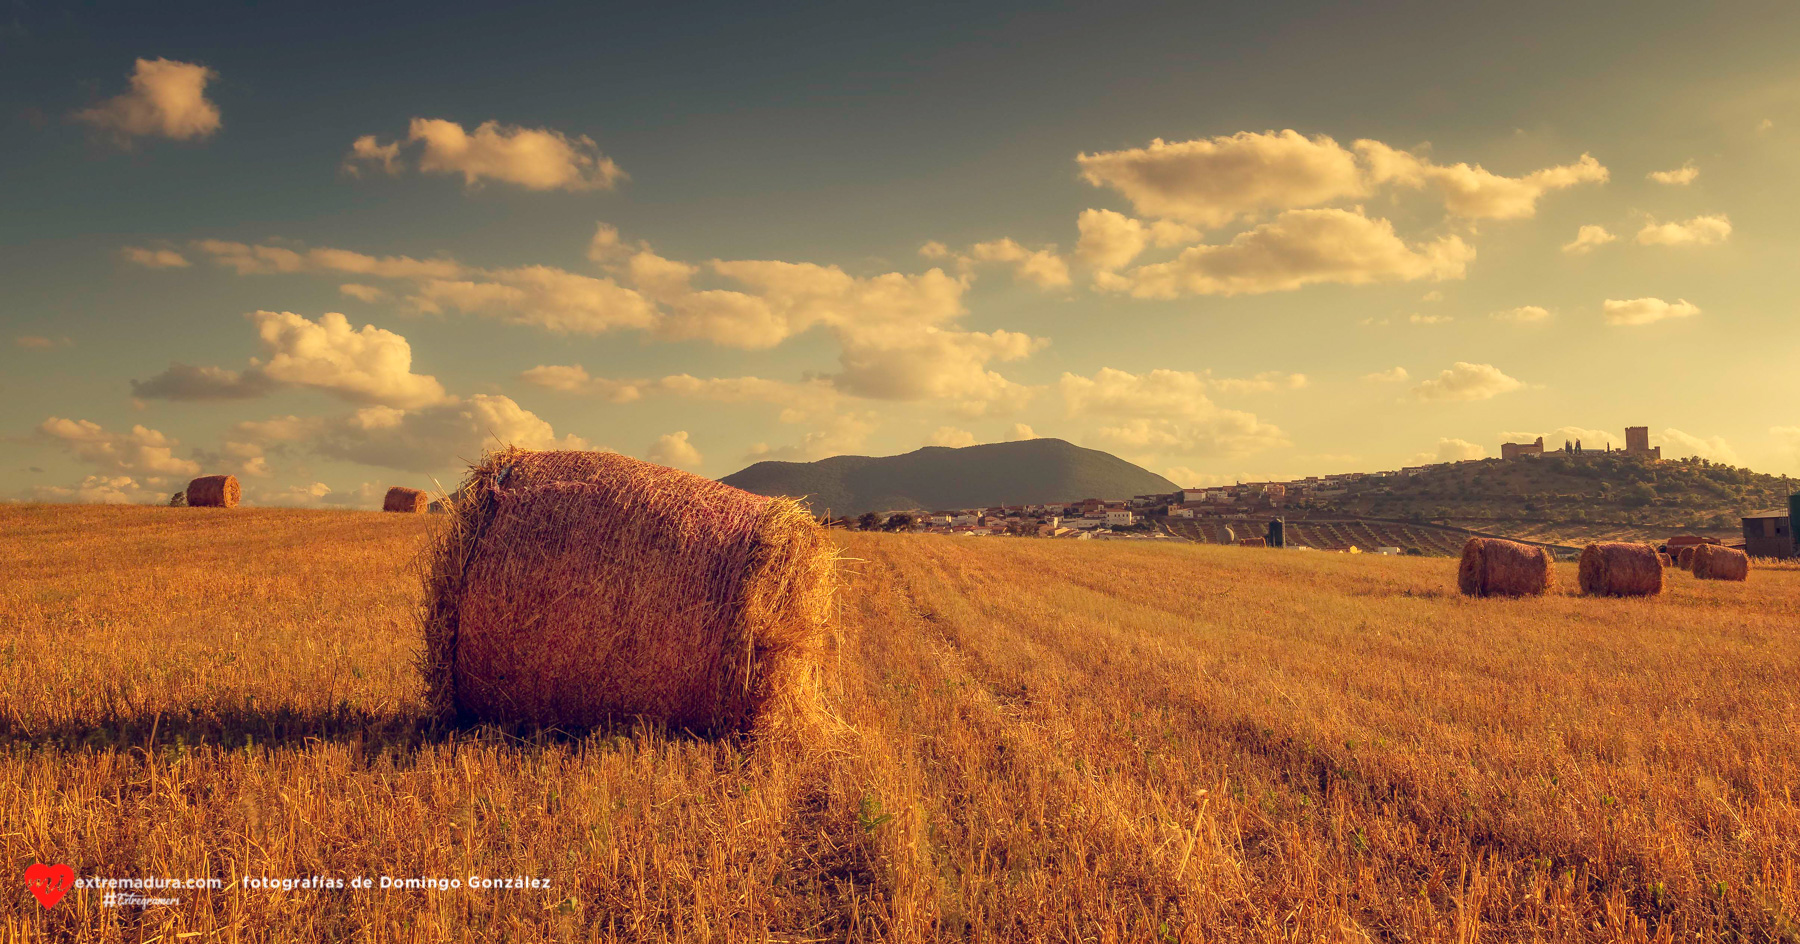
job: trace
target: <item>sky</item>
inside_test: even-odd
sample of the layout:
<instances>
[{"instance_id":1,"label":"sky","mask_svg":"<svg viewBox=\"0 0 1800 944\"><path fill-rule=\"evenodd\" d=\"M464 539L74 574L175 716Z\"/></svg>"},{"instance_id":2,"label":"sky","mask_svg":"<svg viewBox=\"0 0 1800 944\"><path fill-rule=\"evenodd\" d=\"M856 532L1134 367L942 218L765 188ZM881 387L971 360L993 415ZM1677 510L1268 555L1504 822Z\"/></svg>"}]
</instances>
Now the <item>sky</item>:
<instances>
[{"instance_id":1,"label":"sky","mask_svg":"<svg viewBox=\"0 0 1800 944\"><path fill-rule=\"evenodd\" d=\"M807 460L1050 436L1111 452L1191 487L1496 456L1503 441L1622 445L1625 426L1646 425L1664 453L1800 474L1800 56L1800 7L1790 3L1239 4L311 5L286 9L198 4L14 3L0 14L0 500L160 502L198 473L235 473L250 504L375 507L387 486L450 487L485 447L606 448L718 478L761 459Z\"/></svg>"}]
</instances>

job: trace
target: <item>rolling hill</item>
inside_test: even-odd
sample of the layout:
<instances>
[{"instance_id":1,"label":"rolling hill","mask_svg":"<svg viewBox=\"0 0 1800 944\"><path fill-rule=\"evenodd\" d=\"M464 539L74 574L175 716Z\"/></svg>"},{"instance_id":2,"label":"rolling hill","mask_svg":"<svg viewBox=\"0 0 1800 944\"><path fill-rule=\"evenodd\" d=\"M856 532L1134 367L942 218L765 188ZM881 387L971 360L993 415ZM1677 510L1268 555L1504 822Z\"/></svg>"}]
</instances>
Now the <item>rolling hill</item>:
<instances>
[{"instance_id":1,"label":"rolling hill","mask_svg":"<svg viewBox=\"0 0 1800 944\"><path fill-rule=\"evenodd\" d=\"M848 515L893 509L943 509L1098 498L1116 501L1136 495L1178 491L1176 483L1105 452L1079 447L1059 439L1042 438L959 448L927 447L902 455L886 457L839 456L808 463L762 461L722 479L723 483L759 494L789 496L804 500L815 512Z\"/></svg>"}]
</instances>

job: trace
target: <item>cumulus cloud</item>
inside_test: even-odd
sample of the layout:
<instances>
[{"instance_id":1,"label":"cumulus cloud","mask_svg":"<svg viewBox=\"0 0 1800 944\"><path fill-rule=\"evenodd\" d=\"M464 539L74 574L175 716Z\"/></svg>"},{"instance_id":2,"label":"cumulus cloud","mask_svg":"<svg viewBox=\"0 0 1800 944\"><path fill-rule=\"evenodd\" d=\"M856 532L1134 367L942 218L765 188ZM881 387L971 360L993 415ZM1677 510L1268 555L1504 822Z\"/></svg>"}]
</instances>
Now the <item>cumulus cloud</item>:
<instances>
[{"instance_id":1,"label":"cumulus cloud","mask_svg":"<svg viewBox=\"0 0 1800 944\"><path fill-rule=\"evenodd\" d=\"M925 445L952 448L958 448L975 445L977 441L974 435L969 431L950 426L939 426L927 439Z\"/></svg>"},{"instance_id":2,"label":"cumulus cloud","mask_svg":"<svg viewBox=\"0 0 1800 944\"><path fill-rule=\"evenodd\" d=\"M159 58L154 60L138 59L127 91L92 108L75 113L74 118L110 134L122 145L128 146L134 137L158 136L181 140L203 138L217 131L221 123L219 108L205 97L206 84L218 74L202 65Z\"/></svg>"},{"instance_id":3,"label":"cumulus cloud","mask_svg":"<svg viewBox=\"0 0 1800 944\"><path fill-rule=\"evenodd\" d=\"M1490 317L1495 319L1520 323L1529 323L1543 321L1550 317L1550 312L1541 306L1527 305L1493 312Z\"/></svg>"},{"instance_id":4,"label":"cumulus cloud","mask_svg":"<svg viewBox=\"0 0 1800 944\"><path fill-rule=\"evenodd\" d=\"M927 328L918 330L856 331L843 334L842 371L829 377L834 385L848 394L876 399L901 400L945 400L954 402L958 410L968 416L999 414L1024 407L1032 391L987 368L989 362L1020 360L1043 346L1045 341L1012 331L972 332Z\"/></svg>"},{"instance_id":5,"label":"cumulus cloud","mask_svg":"<svg viewBox=\"0 0 1800 944\"><path fill-rule=\"evenodd\" d=\"M1088 209L1079 214L1077 221L1079 237L1075 253L1077 258L1086 264L1100 270L1114 270L1126 266L1149 246L1166 247L1196 242L1202 237L1197 228L1168 220L1157 220L1146 223L1112 210Z\"/></svg>"},{"instance_id":6,"label":"cumulus cloud","mask_svg":"<svg viewBox=\"0 0 1800 944\"><path fill-rule=\"evenodd\" d=\"M1054 246L1044 249L1029 250L1010 238L974 244L966 257L973 263L1002 263L1012 266L1015 278L1043 289L1067 287L1071 281L1067 262L1056 252Z\"/></svg>"},{"instance_id":7,"label":"cumulus cloud","mask_svg":"<svg viewBox=\"0 0 1800 944\"><path fill-rule=\"evenodd\" d=\"M441 119L412 118L406 148L417 153L417 167L421 172L464 176L465 185L472 188L492 180L536 191L583 191L612 189L627 176L612 159L600 153L594 140L546 128L532 129L486 121L469 133L460 123ZM383 144L373 134L356 138L344 166L354 173L367 166L390 174L399 173L406 163L399 140Z\"/></svg>"},{"instance_id":8,"label":"cumulus cloud","mask_svg":"<svg viewBox=\"0 0 1800 944\"><path fill-rule=\"evenodd\" d=\"M1715 245L1727 239L1732 231L1731 223L1724 214L1697 216L1684 222L1648 223L1637 234L1636 241L1643 245L1684 246L1698 246Z\"/></svg>"},{"instance_id":9,"label":"cumulus cloud","mask_svg":"<svg viewBox=\"0 0 1800 944\"><path fill-rule=\"evenodd\" d=\"M411 373L411 348L404 337L369 324L355 330L342 313L326 312L315 322L292 312L257 311L248 316L256 323L266 358L253 362L263 375L275 382L317 389L353 402L408 408L433 404L447 399L443 386L433 377Z\"/></svg>"},{"instance_id":10,"label":"cumulus cloud","mask_svg":"<svg viewBox=\"0 0 1800 944\"><path fill-rule=\"evenodd\" d=\"M747 452L746 461L776 460L781 461L811 461L832 456L848 454L861 448L878 424L877 415L871 411L833 415L805 434L800 442L786 446L772 447L765 443L757 443Z\"/></svg>"},{"instance_id":11,"label":"cumulus cloud","mask_svg":"<svg viewBox=\"0 0 1800 944\"><path fill-rule=\"evenodd\" d=\"M392 279L454 279L463 277L473 271L453 260L444 258L418 259L407 256L374 256L349 250L327 247L318 247L303 251L283 246L257 245L214 239L200 239L191 244L194 249L212 258L215 263L234 269L239 275L294 273L342 273Z\"/></svg>"},{"instance_id":12,"label":"cumulus cloud","mask_svg":"<svg viewBox=\"0 0 1800 944\"><path fill-rule=\"evenodd\" d=\"M1575 239L1561 246L1563 252L1576 255L1585 254L1602 245L1615 241L1618 238L1602 225L1580 225Z\"/></svg>"},{"instance_id":13,"label":"cumulus cloud","mask_svg":"<svg viewBox=\"0 0 1800 944\"><path fill-rule=\"evenodd\" d=\"M641 383L593 377L580 365L540 365L520 373L520 379L534 385L566 393L600 397L615 403L633 402L642 398Z\"/></svg>"},{"instance_id":14,"label":"cumulus cloud","mask_svg":"<svg viewBox=\"0 0 1800 944\"><path fill-rule=\"evenodd\" d=\"M1445 315L1429 315L1417 313L1411 313L1408 318L1410 324L1430 325L1448 323L1454 320L1453 316Z\"/></svg>"},{"instance_id":15,"label":"cumulus cloud","mask_svg":"<svg viewBox=\"0 0 1800 944\"><path fill-rule=\"evenodd\" d=\"M157 249L137 247L124 247L120 253L126 261L148 268L178 268L187 267L192 264L179 252L169 249Z\"/></svg>"},{"instance_id":16,"label":"cumulus cloud","mask_svg":"<svg viewBox=\"0 0 1800 944\"><path fill-rule=\"evenodd\" d=\"M479 458L484 448L507 443L529 449L590 449L592 444L576 435L557 436L551 425L506 396L478 394L464 399L455 398L417 409L404 409L387 406L366 407L348 415L301 422L297 431L278 428L277 432L296 432L314 451L326 457L419 473L442 471Z\"/></svg>"},{"instance_id":17,"label":"cumulus cloud","mask_svg":"<svg viewBox=\"0 0 1800 944\"><path fill-rule=\"evenodd\" d=\"M1368 374L1363 377L1365 381L1378 383L1393 382L1403 382L1409 379L1409 374L1403 367L1397 366L1387 370Z\"/></svg>"},{"instance_id":18,"label":"cumulus cloud","mask_svg":"<svg viewBox=\"0 0 1800 944\"><path fill-rule=\"evenodd\" d=\"M1587 183L1606 182L1610 172L1589 154L1582 154L1575 163L1544 168L1516 178L1497 175L1476 164L1439 165L1408 152L1396 150L1378 142L1363 139L1355 144L1357 151L1369 162L1373 183L1391 182L1406 186L1433 186L1438 190L1450 215L1471 219L1521 219L1534 217L1538 200L1548 192Z\"/></svg>"},{"instance_id":19,"label":"cumulus cloud","mask_svg":"<svg viewBox=\"0 0 1800 944\"><path fill-rule=\"evenodd\" d=\"M368 303L374 303L382 301L388 297L388 293L379 287L356 283L346 283L339 286L340 294Z\"/></svg>"},{"instance_id":20,"label":"cumulus cloud","mask_svg":"<svg viewBox=\"0 0 1800 944\"><path fill-rule=\"evenodd\" d=\"M646 453L648 460L658 464L677 468L690 469L698 468L702 461L702 456L698 449L689 442L689 435L685 430L659 436Z\"/></svg>"},{"instance_id":21,"label":"cumulus cloud","mask_svg":"<svg viewBox=\"0 0 1800 944\"><path fill-rule=\"evenodd\" d=\"M1435 454L1437 462L1454 462L1478 459L1486 456L1485 449L1481 446L1461 439L1440 437Z\"/></svg>"},{"instance_id":22,"label":"cumulus cloud","mask_svg":"<svg viewBox=\"0 0 1800 944\"><path fill-rule=\"evenodd\" d=\"M131 380L132 396L143 399L187 400L191 401L245 399L264 396L277 386L266 374L257 369L241 372L214 366L193 366L174 361L169 368L145 381Z\"/></svg>"},{"instance_id":23,"label":"cumulus cloud","mask_svg":"<svg viewBox=\"0 0 1800 944\"><path fill-rule=\"evenodd\" d=\"M1040 437L1031 426L1021 423L1014 423L1005 436L1003 441L1012 442L1030 440Z\"/></svg>"},{"instance_id":24,"label":"cumulus cloud","mask_svg":"<svg viewBox=\"0 0 1800 944\"><path fill-rule=\"evenodd\" d=\"M1683 186L1691 183L1698 177L1700 172L1693 162L1689 161L1684 163L1681 167L1671 170L1650 172L1647 176L1649 180L1668 185Z\"/></svg>"},{"instance_id":25,"label":"cumulus cloud","mask_svg":"<svg viewBox=\"0 0 1800 944\"><path fill-rule=\"evenodd\" d=\"M1659 434L1652 434L1650 440L1652 445L1661 447L1665 456L1671 458L1683 458L1693 456L1734 465L1739 464L1740 459L1730 445L1721 437L1698 437L1674 428L1666 428Z\"/></svg>"},{"instance_id":26,"label":"cumulus cloud","mask_svg":"<svg viewBox=\"0 0 1800 944\"><path fill-rule=\"evenodd\" d=\"M1460 279L1476 253L1455 235L1411 247L1399 238L1388 220L1370 218L1357 211L1334 209L1284 211L1275 220L1239 234L1228 244L1190 246L1171 261L1137 267L1115 284L1135 297L1172 299L1190 295L1231 295L1289 291L1314 283L1366 284L1389 281Z\"/></svg>"},{"instance_id":27,"label":"cumulus cloud","mask_svg":"<svg viewBox=\"0 0 1800 944\"><path fill-rule=\"evenodd\" d=\"M34 500L46 502L96 504L161 504L169 497L158 488L153 488L128 476L89 475L74 487L48 486L35 486L32 493Z\"/></svg>"},{"instance_id":28,"label":"cumulus cloud","mask_svg":"<svg viewBox=\"0 0 1800 944\"><path fill-rule=\"evenodd\" d=\"M1057 385L1069 416L1098 416L1119 420L1097 430L1095 439L1111 447L1155 453L1191 456L1239 456L1285 442L1281 429L1258 420L1253 414L1220 408L1207 397L1208 378L1192 372L1159 369L1140 375L1105 367L1090 377L1065 372Z\"/></svg>"},{"instance_id":29,"label":"cumulus cloud","mask_svg":"<svg viewBox=\"0 0 1800 944\"><path fill-rule=\"evenodd\" d=\"M1668 319L1691 317L1699 314L1701 310L1696 306L1683 300L1670 303L1658 298L1646 297L1627 300L1606 299L1603 303L1603 315L1607 324L1619 326L1638 326Z\"/></svg>"},{"instance_id":30,"label":"cumulus cloud","mask_svg":"<svg viewBox=\"0 0 1800 944\"><path fill-rule=\"evenodd\" d=\"M1422 382L1413 388L1413 394L1417 399L1466 401L1483 400L1522 388L1524 383L1505 374L1493 365L1457 362L1451 368L1443 370L1437 377Z\"/></svg>"},{"instance_id":31,"label":"cumulus cloud","mask_svg":"<svg viewBox=\"0 0 1800 944\"><path fill-rule=\"evenodd\" d=\"M174 457L173 450L180 442L156 430L135 424L128 432L110 431L91 421L49 417L36 428L39 438L64 448L81 460L95 465L104 473L114 476L148 476L152 477L193 475L199 472L198 463Z\"/></svg>"},{"instance_id":32,"label":"cumulus cloud","mask_svg":"<svg viewBox=\"0 0 1800 944\"><path fill-rule=\"evenodd\" d=\"M558 334L596 335L623 328L649 328L657 322L657 311L642 295L607 278L597 278L547 266L536 265L483 271L481 280L429 280L420 284L407 300L420 311L438 314L448 309L495 318L507 323L533 326Z\"/></svg>"},{"instance_id":33,"label":"cumulus cloud","mask_svg":"<svg viewBox=\"0 0 1800 944\"><path fill-rule=\"evenodd\" d=\"M1252 132L1172 143L1156 138L1147 147L1077 155L1082 177L1092 185L1114 189L1130 201L1140 214L1214 228L1260 211L1310 207L1366 193L1366 183L1353 154L1328 136L1306 137L1291 129L1278 132Z\"/></svg>"}]
</instances>

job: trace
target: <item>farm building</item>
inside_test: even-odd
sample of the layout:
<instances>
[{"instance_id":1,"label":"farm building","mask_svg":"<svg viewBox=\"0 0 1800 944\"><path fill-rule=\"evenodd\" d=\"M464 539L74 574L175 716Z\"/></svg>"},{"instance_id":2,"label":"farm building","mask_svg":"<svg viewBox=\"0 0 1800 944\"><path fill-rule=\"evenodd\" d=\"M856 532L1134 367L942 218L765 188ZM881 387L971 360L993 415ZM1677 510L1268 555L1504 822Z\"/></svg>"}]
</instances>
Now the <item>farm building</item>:
<instances>
[{"instance_id":1,"label":"farm building","mask_svg":"<svg viewBox=\"0 0 1800 944\"><path fill-rule=\"evenodd\" d=\"M1769 512L1760 514L1743 516L1744 552L1753 557L1788 558L1796 556L1790 516L1779 512Z\"/></svg>"}]
</instances>

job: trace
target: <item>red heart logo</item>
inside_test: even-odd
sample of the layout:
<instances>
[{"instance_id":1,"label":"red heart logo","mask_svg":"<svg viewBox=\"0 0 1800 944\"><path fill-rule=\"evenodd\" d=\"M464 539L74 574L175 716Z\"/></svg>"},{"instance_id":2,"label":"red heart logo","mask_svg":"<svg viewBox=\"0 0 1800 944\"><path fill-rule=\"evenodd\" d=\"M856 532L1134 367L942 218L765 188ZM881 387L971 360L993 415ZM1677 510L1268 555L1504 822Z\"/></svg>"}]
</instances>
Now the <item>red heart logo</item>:
<instances>
[{"instance_id":1,"label":"red heart logo","mask_svg":"<svg viewBox=\"0 0 1800 944\"><path fill-rule=\"evenodd\" d=\"M66 864L48 865L34 862L26 871L24 876L30 890L44 908L51 908L63 898L72 886L75 878L73 869Z\"/></svg>"}]
</instances>

